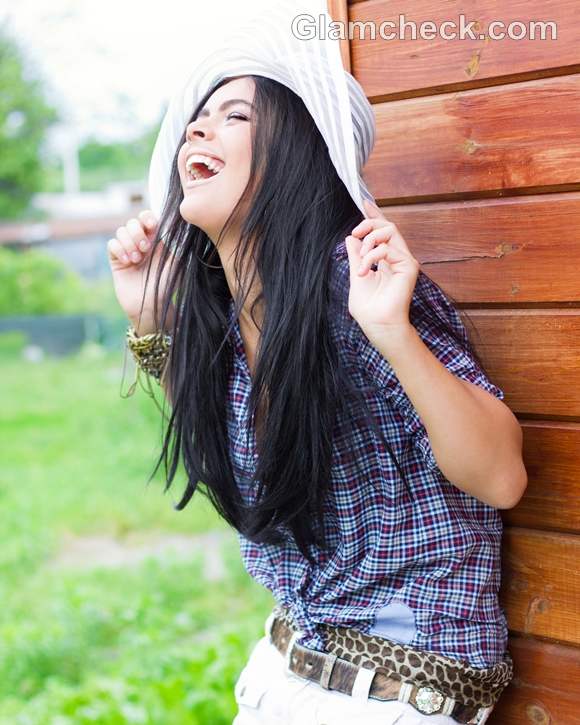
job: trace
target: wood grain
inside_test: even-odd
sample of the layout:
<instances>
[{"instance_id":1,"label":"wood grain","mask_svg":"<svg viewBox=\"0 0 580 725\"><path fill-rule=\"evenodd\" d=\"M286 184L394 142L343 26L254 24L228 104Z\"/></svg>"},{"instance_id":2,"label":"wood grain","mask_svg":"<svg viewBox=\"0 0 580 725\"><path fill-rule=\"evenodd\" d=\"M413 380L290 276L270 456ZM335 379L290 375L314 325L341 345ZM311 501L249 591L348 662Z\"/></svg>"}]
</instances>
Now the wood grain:
<instances>
[{"instance_id":1,"label":"wood grain","mask_svg":"<svg viewBox=\"0 0 580 725\"><path fill-rule=\"evenodd\" d=\"M382 205L382 213L398 226L411 251L420 262L424 271L453 296L459 305L507 305L528 308L535 304L548 306L580 304L580 271L580 228L580 192L570 192L491 199L463 200L435 203Z\"/></svg>"},{"instance_id":2,"label":"wood grain","mask_svg":"<svg viewBox=\"0 0 580 725\"><path fill-rule=\"evenodd\" d=\"M580 536L510 527L504 530L502 549L502 584L500 592L500 602L506 613L510 631L580 645L580 612L578 604L580 600Z\"/></svg>"},{"instance_id":3,"label":"wood grain","mask_svg":"<svg viewBox=\"0 0 580 725\"><path fill-rule=\"evenodd\" d=\"M444 3L435 3L430 0L416 0L411 4L402 0L374 0L353 4L349 8L349 21L375 23L375 41L369 29L353 31L351 43L352 71L372 101L438 93L533 79L541 76L567 74L580 71L580 25L577 20L577 0L561 0L557 3L546 3L541 0L511 0L500 5L494 0L448 0ZM525 24L525 36L520 39L493 39L489 32L490 21L499 21L505 25L497 30L507 30L510 22L516 21ZM547 32L545 40L530 39L531 21L555 22L555 32ZM474 38L449 38L450 32L457 31L461 13L469 21L474 21ZM395 21L396 36L386 40L380 36L380 24L384 21ZM399 30L400 16L408 23L415 22L418 32L414 40L409 27L404 37ZM421 37L419 30L424 22L432 22L437 31L434 37ZM455 26L444 26L443 22L453 22ZM389 26L385 32L393 32Z\"/></svg>"},{"instance_id":4,"label":"wood grain","mask_svg":"<svg viewBox=\"0 0 580 725\"><path fill-rule=\"evenodd\" d=\"M500 511L505 526L532 528L580 534L580 498L578 494L578 472L580 468L580 424L542 420L520 420L524 436L523 445L523 457L528 476L528 485L524 495L516 507Z\"/></svg>"},{"instance_id":5,"label":"wood grain","mask_svg":"<svg viewBox=\"0 0 580 725\"><path fill-rule=\"evenodd\" d=\"M419 201L457 197L496 196L553 191L580 190L580 74L421 98L375 104L377 137L374 149L364 171L365 180L374 196L383 203Z\"/></svg>"},{"instance_id":6,"label":"wood grain","mask_svg":"<svg viewBox=\"0 0 580 725\"><path fill-rule=\"evenodd\" d=\"M506 397L505 401L513 411L528 417L539 419L550 417L560 417L573 424L580 416L580 309L552 309L500 310L470 309L467 314L462 310L462 317L474 350L481 360L488 377L504 391Z\"/></svg>"},{"instance_id":7,"label":"wood grain","mask_svg":"<svg viewBox=\"0 0 580 725\"><path fill-rule=\"evenodd\" d=\"M567 646L519 636L510 636L508 646L514 662L514 678L504 691L486 725L580 725L580 710L578 706L578 693L580 682L580 648Z\"/></svg>"},{"instance_id":8,"label":"wood grain","mask_svg":"<svg viewBox=\"0 0 580 725\"><path fill-rule=\"evenodd\" d=\"M579 503L580 439L580 218L580 38L576 0L545 4L536 0L510 0L500 6L493 0L404 3L400 0L351 0L348 5L349 20L430 20L437 24L463 14L485 31L490 20L553 20L557 25L557 40L381 40L353 40L349 43L352 72L374 104L378 138L363 177L388 218L396 223L424 271L436 281L460 310L474 347L490 376L506 393L506 402L518 416L524 433L523 455L530 483L518 506L501 512L503 522L501 603L507 615L515 676L488 722L492 725L580 725L580 507Z\"/></svg>"}]
</instances>

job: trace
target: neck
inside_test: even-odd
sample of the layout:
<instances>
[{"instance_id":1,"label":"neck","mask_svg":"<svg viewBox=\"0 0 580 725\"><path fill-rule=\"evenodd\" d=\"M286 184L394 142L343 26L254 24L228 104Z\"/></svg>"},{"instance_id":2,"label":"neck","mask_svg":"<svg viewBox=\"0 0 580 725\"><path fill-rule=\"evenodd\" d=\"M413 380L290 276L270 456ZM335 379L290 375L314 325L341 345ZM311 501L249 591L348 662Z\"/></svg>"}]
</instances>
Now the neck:
<instances>
[{"instance_id":1,"label":"neck","mask_svg":"<svg viewBox=\"0 0 580 725\"><path fill-rule=\"evenodd\" d=\"M240 293L239 287L234 270L234 259L235 251L239 243L239 232L231 231L221 239L216 249L223 267L226 279L232 298L236 298ZM240 314L240 322L252 333L259 333L263 322L263 301L256 306L254 313L257 319L259 327L258 328L254 322L251 315L251 309L254 302L260 293L261 289L261 284L258 276L256 276L242 308ZM249 280L253 271L249 267L242 272L242 277Z\"/></svg>"}]
</instances>

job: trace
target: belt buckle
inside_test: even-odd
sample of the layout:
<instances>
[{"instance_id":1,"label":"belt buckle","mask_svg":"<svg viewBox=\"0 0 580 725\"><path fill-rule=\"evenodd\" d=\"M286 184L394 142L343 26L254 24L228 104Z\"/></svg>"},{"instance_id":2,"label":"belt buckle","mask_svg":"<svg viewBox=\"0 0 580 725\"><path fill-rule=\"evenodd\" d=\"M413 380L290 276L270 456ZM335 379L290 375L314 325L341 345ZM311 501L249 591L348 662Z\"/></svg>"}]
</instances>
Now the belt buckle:
<instances>
[{"instance_id":1,"label":"belt buckle","mask_svg":"<svg viewBox=\"0 0 580 725\"><path fill-rule=\"evenodd\" d=\"M401 684L398 695L398 700L404 703L409 703L420 712L429 715L435 713L439 713L443 715L451 715L456 701L433 687L429 686L416 686L412 682L404 681Z\"/></svg>"},{"instance_id":2,"label":"belt buckle","mask_svg":"<svg viewBox=\"0 0 580 725\"><path fill-rule=\"evenodd\" d=\"M445 695L431 687L427 686L421 686L418 690L415 696L415 701L417 709L426 714L430 714L438 712L441 709L445 699Z\"/></svg>"},{"instance_id":3,"label":"belt buckle","mask_svg":"<svg viewBox=\"0 0 580 725\"><path fill-rule=\"evenodd\" d=\"M414 706L423 713L428 714L439 713L450 715L455 701L437 690L429 686L422 686L418 690L415 696ZM488 719L495 705L492 706L480 707L474 717L467 721L466 725L483 725ZM399 699L407 702L413 686L405 688L403 684L400 692ZM403 683L408 685L411 683Z\"/></svg>"}]
</instances>

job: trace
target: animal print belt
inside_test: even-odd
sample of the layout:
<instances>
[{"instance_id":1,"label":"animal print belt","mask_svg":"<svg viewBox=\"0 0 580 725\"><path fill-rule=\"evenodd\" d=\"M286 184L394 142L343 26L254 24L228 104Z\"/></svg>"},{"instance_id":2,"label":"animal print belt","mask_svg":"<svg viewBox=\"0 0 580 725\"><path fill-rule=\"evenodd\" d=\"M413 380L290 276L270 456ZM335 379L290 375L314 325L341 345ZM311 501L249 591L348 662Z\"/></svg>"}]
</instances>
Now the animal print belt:
<instances>
[{"instance_id":1,"label":"animal print belt","mask_svg":"<svg viewBox=\"0 0 580 725\"><path fill-rule=\"evenodd\" d=\"M424 714L438 713L448 715L460 723L471 725L481 725L486 721L500 696L513 677L513 662L507 650L503 660L490 668L483 669L473 668L460 661L429 652L421 651L376 635L369 635L350 628L322 624L326 642L326 652L304 647L295 642L299 634L288 610L277 604L264 625L269 639L286 658L288 669L299 676L315 681L326 689L334 689L349 695L362 695L380 700L396 699L409 703Z\"/></svg>"}]
</instances>

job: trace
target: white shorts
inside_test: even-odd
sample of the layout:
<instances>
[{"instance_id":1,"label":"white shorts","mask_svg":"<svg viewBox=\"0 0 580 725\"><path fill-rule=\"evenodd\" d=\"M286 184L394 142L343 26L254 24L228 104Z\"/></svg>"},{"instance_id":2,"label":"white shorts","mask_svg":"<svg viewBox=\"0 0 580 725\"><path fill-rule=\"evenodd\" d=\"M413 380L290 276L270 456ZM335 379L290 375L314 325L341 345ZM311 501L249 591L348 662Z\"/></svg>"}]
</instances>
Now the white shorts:
<instances>
[{"instance_id":1,"label":"white shorts","mask_svg":"<svg viewBox=\"0 0 580 725\"><path fill-rule=\"evenodd\" d=\"M343 725L425 725L457 725L457 721L447 715L434 714L425 716L410 704L396 700L380 701L373 698L360 699L334 690L327 690L318 684L287 671L285 658L265 635L255 645L235 685L235 695L238 711L232 725Z\"/></svg>"}]
</instances>

